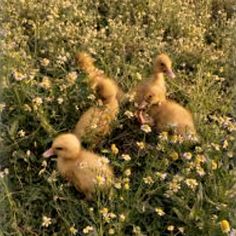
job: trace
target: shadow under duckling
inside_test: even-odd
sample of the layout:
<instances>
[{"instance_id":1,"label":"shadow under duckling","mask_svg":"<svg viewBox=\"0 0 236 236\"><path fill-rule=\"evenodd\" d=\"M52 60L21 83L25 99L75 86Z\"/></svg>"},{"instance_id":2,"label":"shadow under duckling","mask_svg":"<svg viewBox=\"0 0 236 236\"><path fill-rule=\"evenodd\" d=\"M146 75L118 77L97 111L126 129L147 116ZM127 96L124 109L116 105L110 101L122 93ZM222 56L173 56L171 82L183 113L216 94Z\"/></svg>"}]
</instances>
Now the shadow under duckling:
<instances>
[{"instance_id":1,"label":"shadow under duckling","mask_svg":"<svg viewBox=\"0 0 236 236\"><path fill-rule=\"evenodd\" d=\"M149 91L144 95L144 98L139 107L140 111L139 112L139 119L142 124L148 124L153 127L158 132L167 131L171 131L177 134L182 136L185 140L194 141L198 141L197 135L193 119L191 112L179 104L174 101L167 99L165 93L161 88L156 86L151 86L153 87L149 87Z\"/></svg>"},{"instance_id":2,"label":"shadow under duckling","mask_svg":"<svg viewBox=\"0 0 236 236\"><path fill-rule=\"evenodd\" d=\"M88 75L89 79L89 84L92 89L96 91L98 87L102 86L104 90L104 93L113 93L111 92L115 90L118 92L117 93L116 97L119 102L123 99L124 93L122 90L115 81L111 79L104 74L104 71L98 69L94 64L95 60L87 53L85 52L81 52L76 54L76 62L80 65L81 69L85 71Z\"/></svg>"},{"instance_id":3,"label":"shadow under duckling","mask_svg":"<svg viewBox=\"0 0 236 236\"><path fill-rule=\"evenodd\" d=\"M152 86L158 86L162 91L162 92L166 94L166 87L165 83L164 74L171 78L175 78L175 75L172 70L172 62L168 55L167 55L163 53L156 57L155 62L154 60L153 72L150 78L140 83L133 89L131 93L134 93L134 100L138 105L142 102L144 98L144 94L146 94Z\"/></svg>"},{"instance_id":4,"label":"shadow under duckling","mask_svg":"<svg viewBox=\"0 0 236 236\"><path fill-rule=\"evenodd\" d=\"M108 164L109 160L94 153L83 149L78 138L74 135L70 133L66 133L60 135L55 138L52 145L50 149L49 149L43 153L43 157L47 158L56 154L57 158L57 168L61 175L69 181L72 182L76 189L84 194L87 200L91 200L96 189L102 190L106 190L112 185L114 178L112 167Z\"/></svg>"}]
</instances>

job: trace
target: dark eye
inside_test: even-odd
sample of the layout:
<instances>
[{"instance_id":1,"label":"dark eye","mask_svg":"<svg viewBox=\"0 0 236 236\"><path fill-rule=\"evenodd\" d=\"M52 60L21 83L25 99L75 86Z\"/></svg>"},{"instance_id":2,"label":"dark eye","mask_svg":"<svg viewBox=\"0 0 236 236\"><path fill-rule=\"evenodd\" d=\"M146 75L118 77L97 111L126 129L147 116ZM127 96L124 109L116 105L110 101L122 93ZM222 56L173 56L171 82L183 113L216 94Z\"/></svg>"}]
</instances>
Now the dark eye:
<instances>
[{"instance_id":1,"label":"dark eye","mask_svg":"<svg viewBox=\"0 0 236 236\"><path fill-rule=\"evenodd\" d=\"M163 68L165 65L164 63L160 63L160 64Z\"/></svg>"},{"instance_id":2,"label":"dark eye","mask_svg":"<svg viewBox=\"0 0 236 236\"><path fill-rule=\"evenodd\" d=\"M59 151L64 149L61 147L56 147L55 149Z\"/></svg>"}]
</instances>

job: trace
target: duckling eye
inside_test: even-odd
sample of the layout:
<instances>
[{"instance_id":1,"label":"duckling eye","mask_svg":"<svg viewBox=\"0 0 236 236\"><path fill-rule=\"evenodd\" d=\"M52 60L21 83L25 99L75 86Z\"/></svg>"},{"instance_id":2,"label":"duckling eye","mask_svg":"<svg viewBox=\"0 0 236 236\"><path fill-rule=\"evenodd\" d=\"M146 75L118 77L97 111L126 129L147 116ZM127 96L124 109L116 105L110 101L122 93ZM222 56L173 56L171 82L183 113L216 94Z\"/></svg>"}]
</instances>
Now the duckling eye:
<instances>
[{"instance_id":1,"label":"duckling eye","mask_svg":"<svg viewBox=\"0 0 236 236\"><path fill-rule=\"evenodd\" d=\"M163 68L165 65L165 64L161 62L160 64Z\"/></svg>"},{"instance_id":2,"label":"duckling eye","mask_svg":"<svg viewBox=\"0 0 236 236\"><path fill-rule=\"evenodd\" d=\"M61 147L56 147L55 149L59 151L64 149Z\"/></svg>"},{"instance_id":3,"label":"duckling eye","mask_svg":"<svg viewBox=\"0 0 236 236\"><path fill-rule=\"evenodd\" d=\"M146 98L147 101L150 101L152 97L152 95L148 95Z\"/></svg>"}]
</instances>

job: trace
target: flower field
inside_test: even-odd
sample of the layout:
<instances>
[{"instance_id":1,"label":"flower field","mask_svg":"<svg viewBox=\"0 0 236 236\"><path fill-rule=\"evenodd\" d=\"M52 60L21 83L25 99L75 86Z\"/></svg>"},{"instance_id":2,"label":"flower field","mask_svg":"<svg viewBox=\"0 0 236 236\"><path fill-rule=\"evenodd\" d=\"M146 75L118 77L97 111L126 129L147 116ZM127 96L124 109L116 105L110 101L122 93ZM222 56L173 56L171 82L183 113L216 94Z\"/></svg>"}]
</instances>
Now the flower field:
<instances>
[{"instance_id":1,"label":"flower field","mask_svg":"<svg viewBox=\"0 0 236 236\"><path fill-rule=\"evenodd\" d=\"M131 235L144 236L163 236L168 235L205 236L236 235L236 162L235 149L236 115L235 110L236 52L236 3L232 0L203 0L199 1L145 0L141 1L115 0L62 0L39 1L35 0L2 0L0 8L0 61L1 67L0 87L1 93L0 108L1 114L0 137L0 235L39 236L84 235L97 236L108 235L127 236ZM110 195L100 192L96 193L94 201L86 201L76 189L60 176L56 168L56 158L44 159L41 154L49 147L54 137L59 133L72 131L83 112L96 103L96 98L87 83L88 77L76 63L75 54L81 51L89 52L96 61L96 66L117 82L127 95L140 81L149 77L155 56L163 52L169 55L172 60L175 79L166 79L168 96L192 111L200 143L193 145L185 142L178 136L164 132L157 134L147 125L140 125L136 118L134 105L130 102L121 105L118 118L114 123L112 132L94 146L83 142L84 147L108 158L114 169L116 179Z\"/></svg>"}]
</instances>

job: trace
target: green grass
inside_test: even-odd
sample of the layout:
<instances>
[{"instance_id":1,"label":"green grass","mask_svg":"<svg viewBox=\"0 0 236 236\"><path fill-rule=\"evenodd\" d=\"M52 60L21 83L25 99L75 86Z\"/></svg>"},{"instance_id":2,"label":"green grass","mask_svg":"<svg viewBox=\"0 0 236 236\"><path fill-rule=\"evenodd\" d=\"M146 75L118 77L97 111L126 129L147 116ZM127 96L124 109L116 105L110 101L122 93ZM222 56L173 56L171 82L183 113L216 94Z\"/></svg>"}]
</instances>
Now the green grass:
<instances>
[{"instance_id":1,"label":"green grass","mask_svg":"<svg viewBox=\"0 0 236 236\"><path fill-rule=\"evenodd\" d=\"M71 226L77 230L76 235L86 235L83 231L88 225L94 228L88 235L165 235L210 236L225 235L220 228L220 222L225 219L229 221L231 228L236 228L235 178L235 99L235 47L234 43L236 39L234 6L231 1L205 0L195 4L169 0L147 1L55 1L24 1L4 0L1 5L0 30L1 100L0 153L1 157L0 170L0 235L72 235ZM72 130L80 115L95 102L88 98L91 93L86 83L87 77L75 64L74 58L75 52L83 50L91 53L96 60L97 66L117 81L126 92L137 83L140 75L145 78L150 74L153 58L157 53L166 52L172 58L176 79L167 81L168 92L170 97L187 107L193 112L198 133L201 139L200 144L195 146L180 143L175 137L164 138L154 133L144 133L135 119L128 119L124 114L126 110L135 111L132 104L123 105L112 133L94 148L94 152L107 156L111 161L121 188L114 187L112 196L106 196L102 193L97 193L94 202L88 202L56 172L55 159L45 161L42 157L43 151L47 149L55 135L61 132ZM51 224L47 227L42 225L44 216L51 218ZM77 78L74 82L68 79L69 72L77 72ZM111 144L115 144L120 152L116 155L111 153ZM121 160L122 153L130 155L131 161ZM161 216L156 212L156 208L162 208L165 214ZM144 142L145 148L141 149L137 146L137 142ZM50 63L45 67L42 62L45 57ZM188 181L193 181L197 185L187 185ZM185 158L187 153L192 156L189 160ZM112 214L105 214L106 208ZM170 232L170 226L174 226L174 230ZM49 80L48 88L44 83Z\"/></svg>"}]
</instances>

